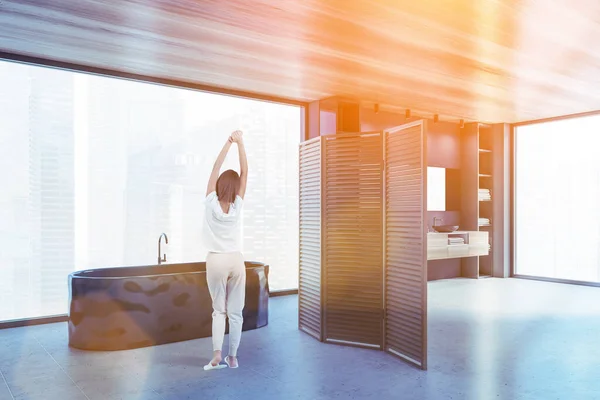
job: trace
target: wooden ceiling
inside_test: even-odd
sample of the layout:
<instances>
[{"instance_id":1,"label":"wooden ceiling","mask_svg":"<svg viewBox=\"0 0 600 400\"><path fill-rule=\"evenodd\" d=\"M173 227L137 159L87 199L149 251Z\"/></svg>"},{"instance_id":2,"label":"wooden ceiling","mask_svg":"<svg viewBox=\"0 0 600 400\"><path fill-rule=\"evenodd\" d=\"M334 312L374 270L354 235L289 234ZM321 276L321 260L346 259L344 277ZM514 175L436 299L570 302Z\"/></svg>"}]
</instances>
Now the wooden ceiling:
<instances>
[{"instance_id":1,"label":"wooden ceiling","mask_svg":"<svg viewBox=\"0 0 600 400\"><path fill-rule=\"evenodd\" d=\"M515 122L596 110L600 107L600 3L596 0L364 0L0 0L0 51L195 83L303 101L339 96L360 99L365 105L380 104L380 109L399 110L410 108L417 116L436 112L443 119L477 120L487 122Z\"/></svg>"}]
</instances>

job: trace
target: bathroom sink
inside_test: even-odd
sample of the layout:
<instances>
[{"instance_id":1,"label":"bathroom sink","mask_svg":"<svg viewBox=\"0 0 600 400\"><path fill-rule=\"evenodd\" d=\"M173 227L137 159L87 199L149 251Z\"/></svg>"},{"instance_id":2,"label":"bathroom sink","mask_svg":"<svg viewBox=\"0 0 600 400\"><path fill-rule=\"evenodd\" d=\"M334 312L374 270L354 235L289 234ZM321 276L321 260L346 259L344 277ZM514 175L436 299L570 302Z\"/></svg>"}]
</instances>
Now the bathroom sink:
<instances>
[{"instance_id":1,"label":"bathroom sink","mask_svg":"<svg viewBox=\"0 0 600 400\"><path fill-rule=\"evenodd\" d=\"M449 233L458 230L459 226L447 225L440 225L439 226L435 226L431 227L437 232L442 233Z\"/></svg>"}]
</instances>

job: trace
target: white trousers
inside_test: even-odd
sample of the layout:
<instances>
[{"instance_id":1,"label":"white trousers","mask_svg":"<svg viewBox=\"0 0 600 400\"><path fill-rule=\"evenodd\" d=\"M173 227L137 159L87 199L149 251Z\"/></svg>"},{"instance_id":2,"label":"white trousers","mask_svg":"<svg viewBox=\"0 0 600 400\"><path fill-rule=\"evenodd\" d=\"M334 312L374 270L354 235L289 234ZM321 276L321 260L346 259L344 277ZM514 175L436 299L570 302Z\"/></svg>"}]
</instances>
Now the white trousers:
<instances>
[{"instance_id":1,"label":"white trousers","mask_svg":"<svg viewBox=\"0 0 600 400\"><path fill-rule=\"evenodd\" d=\"M242 313L245 303L246 272L243 255L239 252L232 253L208 253L206 261L206 272L207 282L212 301L213 309L212 333L213 351L222 350L226 324L226 316L229 320L229 355L236 357L241 338L243 319Z\"/></svg>"}]
</instances>

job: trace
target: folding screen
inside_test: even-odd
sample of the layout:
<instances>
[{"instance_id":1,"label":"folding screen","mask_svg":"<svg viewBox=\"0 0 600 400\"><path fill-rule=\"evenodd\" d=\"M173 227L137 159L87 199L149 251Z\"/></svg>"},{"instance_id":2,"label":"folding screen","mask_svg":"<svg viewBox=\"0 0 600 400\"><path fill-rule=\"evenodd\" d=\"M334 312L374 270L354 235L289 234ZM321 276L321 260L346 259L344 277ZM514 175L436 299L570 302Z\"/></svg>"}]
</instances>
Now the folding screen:
<instances>
[{"instance_id":1,"label":"folding screen","mask_svg":"<svg viewBox=\"0 0 600 400\"><path fill-rule=\"evenodd\" d=\"M383 349L425 369L426 365L426 294L427 276L425 215L426 211L426 168L424 122L416 122L384 133L339 133L309 140L300 145L300 251L299 328L322 341Z\"/></svg>"},{"instance_id":2,"label":"folding screen","mask_svg":"<svg viewBox=\"0 0 600 400\"><path fill-rule=\"evenodd\" d=\"M426 178L427 165L426 160L426 141L424 121L417 121L385 132L385 190L386 194L385 217L385 350L426 370L427 336L427 234L426 213L427 209Z\"/></svg>"},{"instance_id":3,"label":"folding screen","mask_svg":"<svg viewBox=\"0 0 600 400\"><path fill-rule=\"evenodd\" d=\"M326 136L324 140L324 222L323 228L324 252L324 283L325 341L377 348L381 348L383 323L382 312L383 304L382 249L382 154L382 132L370 133L342 133Z\"/></svg>"},{"instance_id":4,"label":"folding screen","mask_svg":"<svg viewBox=\"0 0 600 400\"><path fill-rule=\"evenodd\" d=\"M322 328L322 308L321 291L322 283L321 270L322 258L321 237L322 181L321 176L322 164L321 146L322 138L316 138L300 144L299 171L300 175L299 194L299 215L300 219L299 246L299 328L319 340L323 341Z\"/></svg>"}]
</instances>

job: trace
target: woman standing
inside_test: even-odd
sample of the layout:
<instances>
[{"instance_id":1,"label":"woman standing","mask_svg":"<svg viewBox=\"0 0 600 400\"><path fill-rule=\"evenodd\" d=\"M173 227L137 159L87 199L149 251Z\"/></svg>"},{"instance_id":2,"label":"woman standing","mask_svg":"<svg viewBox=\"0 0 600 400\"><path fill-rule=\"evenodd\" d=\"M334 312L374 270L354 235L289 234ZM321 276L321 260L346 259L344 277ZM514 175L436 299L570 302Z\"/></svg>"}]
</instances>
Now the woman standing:
<instances>
[{"instance_id":1,"label":"woman standing","mask_svg":"<svg viewBox=\"0 0 600 400\"><path fill-rule=\"evenodd\" d=\"M229 352L224 362L231 368L238 368L237 352L241 338L243 319L242 312L244 307L246 275L244 258L241 252L241 222L240 217L246 188L248 167L246 154L242 137L242 132L238 130L231 135L218 156L209 179L205 207L205 238L208 249L206 262L207 282L213 305L212 340L214 353L211 362L204 367L205 370L224 368L224 365L220 365L227 317L229 321ZM232 170L228 170L219 175L221 167L229 150L233 143L237 144L239 154L240 174Z\"/></svg>"}]
</instances>

